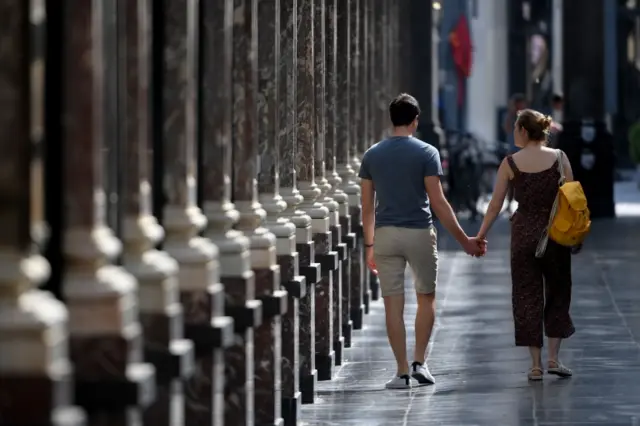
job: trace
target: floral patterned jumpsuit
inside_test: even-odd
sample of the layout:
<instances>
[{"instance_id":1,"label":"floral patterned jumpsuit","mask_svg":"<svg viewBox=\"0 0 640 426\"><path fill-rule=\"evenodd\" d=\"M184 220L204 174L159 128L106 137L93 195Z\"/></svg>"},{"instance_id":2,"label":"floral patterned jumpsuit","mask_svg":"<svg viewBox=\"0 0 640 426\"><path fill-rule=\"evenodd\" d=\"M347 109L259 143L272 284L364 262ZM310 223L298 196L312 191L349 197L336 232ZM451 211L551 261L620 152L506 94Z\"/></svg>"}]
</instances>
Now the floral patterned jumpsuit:
<instances>
[{"instance_id":1,"label":"floral patterned jumpsuit","mask_svg":"<svg viewBox=\"0 0 640 426\"><path fill-rule=\"evenodd\" d=\"M557 160L550 169L535 173L526 173L519 170L512 157L508 155L507 160L513 172L514 176L511 182L515 191L515 198L518 203L518 209L511 218L511 255L512 299L516 346L543 347L543 329L547 337L556 338L569 338L575 331L569 312L570 308L572 280L571 273L571 249L557 244L550 240L543 258L536 258L535 254L538 243L548 223L549 217L558 189L559 173Z\"/></svg>"}]
</instances>

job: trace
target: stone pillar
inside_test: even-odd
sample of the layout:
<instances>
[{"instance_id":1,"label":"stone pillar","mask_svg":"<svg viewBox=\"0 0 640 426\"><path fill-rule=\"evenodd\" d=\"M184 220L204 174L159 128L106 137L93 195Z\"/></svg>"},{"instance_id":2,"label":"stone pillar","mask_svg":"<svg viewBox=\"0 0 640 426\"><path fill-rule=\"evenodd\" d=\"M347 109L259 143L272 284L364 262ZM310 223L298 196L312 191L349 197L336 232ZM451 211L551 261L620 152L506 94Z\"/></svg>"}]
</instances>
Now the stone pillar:
<instances>
[{"instance_id":1,"label":"stone pillar","mask_svg":"<svg viewBox=\"0 0 640 426\"><path fill-rule=\"evenodd\" d=\"M374 135L377 140L381 140L387 137L389 132L388 104L392 96L388 89L388 59L389 51L388 47L389 7L389 0L375 0L374 13L375 31L374 48L377 51L375 61L376 65L374 78L375 92L374 106L375 110L373 114L375 123L374 131Z\"/></svg>"},{"instance_id":2,"label":"stone pillar","mask_svg":"<svg viewBox=\"0 0 640 426\"><path fill-rule=\"evenodd\" d=\"M387 0L391 2L388 6L389 16L389 38L388 49L389 53L388 58L388 73L390 92L391 95L388 101L389 102L398 95L403 88L403 85L399 83L402 79L399 71L401 70L400 66L403 57L400 48L400 16L398 4L392 0ZM403 69L410 69L410 67L403 67Z\"/></svg>"},{"instance_id":3,"label":"stone pillar","mask_svg":"<svg viewBox=\"0 0 640 426\"><path fill-rule=\"evenodd\" d=\"M343 294L342 281L343 269L348 256L347 245L343 240L341 217L348 215L348 197L341 188L342 180L337 172L336 165L337 131L338 118L337 105L337 73L338 69L337 56L338 35L337 18L337 0L326 0L325 26L326 36L326 63L325 68L326 72L325 93L326 126L324 137L324 148L326 163L326 175L331 188L327 195L334 201L336 209L330 213L330 224L332 244L332 248L338 255L339 267L332 271L333 289L332 313L333 317L333 347L335 355L335 365L341 365L344 342L342 319L342 298Z\"/></svg>"},{"instance_id":4,"label":"stone pillar","mask_svg":"<svg viewBox=\"0 0 640 426\"><path fill-rule=\"evenodd\" d=\"M121 244L105 224L105 196L102 178L102 149L107 126L118 126L113 122L107 122L108 117L116 117L115 111L107 111L105 107L106 94L104 77L105 41L115 42L115 25L107 21L115 17L114 3L90 2L69 0L63 4L62 71L63 98L61 116L63 129L63 187L65 226L63 236L63 251L65 270L63 279L64 293L69 312L70 353L76 377L76 400L88 413L89 425L128 425L141 424L142 408L152 402L155 389L154 366L141 363L143 355L142 331L138 318L137 282L134 277L111 262L120 254Z\"/></svg>"},{"instance_id":5,"label":"stone pillar","mask_svg":"<svg viewBox=\"0 0 640 426\"><path fill-rule=\"evenodd\" d=\"M418 101L422 112L419 122L417 136L423 140L439 149L443 147L443 133L440 128L437 107L434 103L434 95L437 90L437 62L438 52L436 47L437 33L434 22L433 7L432 2L414 0L408 10L403 11L403 16L409 27L410 40L404 42L401 49L407 54L413 65L409 80L412 93Z\"/></svg>"},{"instance_id":6,"label":"stone pillar","mask_svg":"<svg viewBox=\"0 0 640 426\"><path fill-rule=\"evenodd\" d=\"M32 230L43 227L43 187L42 164L34 159L34 148L42 149L44 90L44 59L32 51L34 45L43 45L45 40L36 37L34 27L41 29L44 23L44 2L25 2L21 0L2 0L0 4L0 14L4 23L0 28L0 42L4 47L0 52L0 61L3 65L3 71L0 75L0 145L2 149L0 187L0 291L0 383L4 391L0 396L3 423L14 425L38 425L79 426L85 424L84 412L69 406L72 397L70 385L72 367L68 358L68 313L66 307L49 293L37 290L38 286L49 277L50 270L49 263L33 249Z\"/></svg>"},{"instance_id":7,"label":"stone pillar","mask_svg":"<svg viewBox=\"0 0 640 426\"><path fill-rule=\"evenodd\" d=\"M263 319L268 326L257 328L255 332L255 356L260 357L269 356L266 351L270 351L274 340L271 318L282 313L282 307L274 299L272 304L273 291L280 285L279 267L276 262L275 237L263 224L266 214L259 203L257 189L258 159L258 71L257 67L258 41L258 0L236 0L234 4L232 80L233 96L233 166L232 191L234 200L239 212L239 218L235 228L241 231L249 238L251 267L255 275L255 286L253 294L248 294L247 297L258 297L265 300ZM266 392L274 393L274 382L267 383L260 379L271 374L261 369L272 369L274 361L261 359L256 366L258 375L254 387L256 394L263 395L255 401L262 404ZM280 302L286 303L286 293L281 293ZM232 417L227 419L232 424ZM245 391L249 394L249 386Z\"/></svg>"},{"instance_id":8,"label":"stone pillar","mask_svg":"<svg viewBox=\"0 0 640 426\"><path fill-rule=\"evenodd\" d=\"M311 235L329 231L328 209L316 202L321 192L314 180L315 92L314 21L314 0L297 0L298 14L296 103L297 107L296 144L294 164L298 180L298 189L303 198L293 222L296 226L296 241L303 273L314 289L320 281L320 265L315 262L315 246L311 239ZM313 403L315 395L315 384L317 377L315 362L315 291L311 291L301 303L300 310L300 341L301 387L303 403Z\"/></svg>"},{"instance_id":9,"label":"stone pillar","mask_svg":"<svg viewBox=\"0 0 640 426\"><path fill-rule=\"evenodd\" d=\"M353 329L361 329L365 307L363 301L365 268L362 260L364 255L362 233L360 189L357 179L360 164L357 152L358 140L357 124L360 120L361 110L361 100L359 92L359 86L361 78L359 62L359 52L360 44L357 35L360 22L359 15L360 0L350 0L339 5L349 9L344 12L349 15L341 21L347 28L349 45L348 49L349 65L347 81L348 90L340 91L348 94L348 112L342 114L345 120L343 136L348 133L347 156L343 158L343 164L339 159L338 171L343 181L343 190L348 195L349 211L351 223L351 228L356 238L354 246L350 253L350 313Z\"/></svg>"},{"instance_id":10,"label":"stone pillar","mask_svg":"<svg viewBox=\"0 0 640 426\"><path fill-rule=\"evenodd\" d=\"M211 2L201 2L202 23L200 92L202 97L201 108L202 124L201 128L203 164L202 170L203 208L207 221L205 236L214 242L219 249L221 281L224 285L224 296L214 300L215 309L224 310L233 320L235 335L223 353L214 355L223 359L224 366L214 370L213 375L215 394L213 402L214 419L221 424L252 424L254 413L253 378L254 352L253 328L262 322L262 303L254 299L254 275L250 268L249 240L240 232L232 229L239 217L231 198L232 134L232 70L234 1L230 0Z\"/></svg>"},{"instance_id":11,"label":"stone pillar","mask_svg":"<svg viewBox=\"0 0 640 426\"><path fill-rule=\"evenodd\" d=\"M183 338L183 314L180 302L177 277L178 267L177 262L167 254L153 248L164 238L164 231L151 212L151 189L149 169L149 151L152 150L149 120L150 111L149 82L151 59L151 4L149 0L125 0L120 2L119 18L124 20L121 44L126 50L123 67L119 67L121 84L120 98L122 107L125 170L124 174L123 197L125 216L123 222L123 265L139 282L138 292L140 317L145 337L144 357L155 366L157 374L157 396L155 402L145 414L144 421L147 425L173 425L182 421L184 414L182 384L179 379L188 377L193 371L193 343Z\"/></svg>"},{"instance_id":12,"label":"stone pillar","mask_svg":"<svg viewBox=\"0 0 640 426\"><path fill-rule=\"evenodd\" d=\"M294 241L295 227L289 223L281 223L277 216L284 211L286 205L279 193L279 177L278 173L280 117L278 110L280 101L279 79L280 69L280 0L261 0L258 4L258 91L256 99L258 108L257 127L257 151L258 155L257 176L259 199L266 213L264 226L275 238L275 247L269 248L269 264L256 264L256 296L262 299L264 308L263 315L264 322L257 330L255 353L255 373L256 425L280 425L284 423L281 413L282 394L281 369L282 365L281 340L282 325L281 316L286 313L288 302L288 294L281 289L280 267L277 261L277 245L285 245L289 253Z\"/></svg>"},{"instance_id":13,"label":"stone pillar","mask_svg":"<svg viewBox=\"0 0 640 426\"><path fill-rule=\"evenodd\" d=\"M304 275L300 275L299 261L296 243L296 227L289 218L303 199L296 188L296 177L294 163L297 114L296 94L297 60L297 0L280 0L280 65L278 75L278 104L276 108L279 114L277 131L278 155L277 169L279 180L279 192L286 203L287 210L277 217L277 227L267 215L267 224L277 236L276 245L278 263L281 271L281 281L289 296L289 304L287 312L282 319L282 414L286 426L297 426L302 402L300 390L300 364L299 355L300 335L310 330L300 330L300 321L299 314L301 300L308 300L308 283ZM301 222L305 227L310 225L310 218L304 218Z\"/></svg>"},{"instance_id":14,"label":"stone pillar","mask_svg":"<svg viewBox=\"0 0 640 426\"><path fill-rule=\"evenodd\" d=\"M325 175L325 141L327 112L325 108L326 84L325 66L326 62L325 0L314 0L313 19L314 44L313 48L314 64L314 133L313 138L314 150L314 181L320 193L312 208L316 209L321 206L325 207L328 212L326 219L315 221L320 226L313 230L313 238L315 245L315 260L321 264L321 281L315 286L316 298L315 314L316 336L315 355L318 374L318 380L331 380L335 358L333 347L333 271L339 269L337 252L333 251L333 247L331 227L338 225L337 212L337 203L327 195L331 187Z\"/></svg>"},{"instance_id":15,"label":"stone pillar","mask_svg":"<svg viewBox=\"0 0 640 426\"><path fill-rule=\"evenodd\" d=\"M378 110L381 82L379 77L382 63L381 59L382 47L379 37L380 27L376 19L382 12L381 0L368 0L366 12L367 52L367 66L366 66L368 78L367 90L368 94L367 105L368 107L366 125L366 131L368 143L367 149L371 146L379 141L382 133L380 127L382 123L379 119ZM369 278L370 301L380 300L380 290L378 278L372 271L367 270Z\"/></svg>"},{"instance_id":16,"label":"stone pillar","mask_svg":"<svg viewBox=\"0 0 640 426\"><path fill-rule=\"evenodd\" d=\"M359 0L358 17L359 23L357 33L359 52L358 58L359 74L359 79L357 88L360 110L354 125L354 130L356 134L356 152L354 165L358 166L355 173L359 173L362 156L370 145L368 132L370 105L369 106L370 94L370 75L369 60L368 31L369 31L367 18L370 0ZM364 310L365 315L369 313L370 302L371 298L370 277L370 272L366 266L364 247L360 254L360 260L362 271L362 287ZM362 238L362 244L364 244L363 236ZM360 178L356 180L360 183Z\"/></svg>"},{"instance_id":17,"label":"stone pillar","mask_svg":"<svg viewBox=\"0 0 640 426\"><path fill-rule=\"evenodd\" d=\"M351 333L353 326L351 308L352 267L351 262L352 254L356 247L356 238L352 230L351 205L359 203L359 188L354 179L355 175L350 162L350 141L351 111L350 107L351 99L350 95L351 75L351 39L350 35L351 1L338 1L336 7L337 18L336 25L337 30L336 41L336 97L335 150L336 174L340 181L335 181L335 187L340 189L347 197L347 203L339 204L341 230L343 239L347 245L348 253L342 264L342 321L344 344L347 348L351 346ZM362 304L358 302L358 307Z\"/></svg>"}]
</instances>

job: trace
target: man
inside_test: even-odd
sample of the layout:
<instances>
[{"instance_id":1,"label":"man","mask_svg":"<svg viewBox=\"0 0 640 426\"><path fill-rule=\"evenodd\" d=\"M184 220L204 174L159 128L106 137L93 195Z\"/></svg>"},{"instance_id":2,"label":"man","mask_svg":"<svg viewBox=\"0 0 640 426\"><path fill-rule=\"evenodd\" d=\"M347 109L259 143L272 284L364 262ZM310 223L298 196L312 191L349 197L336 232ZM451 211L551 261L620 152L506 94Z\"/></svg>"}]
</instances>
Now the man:
<instances>
[{"instance_id":1,"label":"man","mask_svg":"<svg viewBox=\"0 0 640 426\"><path fill-rule=\"evenodd\" d=\"M436 230L433 224L430 206L434 210L444 226L462 246L467 253L476 256L482 256L487 249L484 240L469 238L461 228L450 205L444 196L440 180L442 170L438 151L432 146L412 136L417 127L420 110L417 100L408 94L401 94L389 104L389 113L393 127L392 136L371 147L363 156L360 171L362 194L362 208L367 265L378 275L385 307L386 323L389 341L397 362L397 373L385 386L391 390L412 387L411 376L421 385L434 384L434 379L426 364L426 350L431 335L435 317L435 295L437 272L437 255ZM407 262L412 267L418 303L415 325L416 340L413 361L409 370L406 346L406 334L403 316L404 306L404 275ZM378 204L374 208L374 198Z\"/></svg>"}]
</instances>

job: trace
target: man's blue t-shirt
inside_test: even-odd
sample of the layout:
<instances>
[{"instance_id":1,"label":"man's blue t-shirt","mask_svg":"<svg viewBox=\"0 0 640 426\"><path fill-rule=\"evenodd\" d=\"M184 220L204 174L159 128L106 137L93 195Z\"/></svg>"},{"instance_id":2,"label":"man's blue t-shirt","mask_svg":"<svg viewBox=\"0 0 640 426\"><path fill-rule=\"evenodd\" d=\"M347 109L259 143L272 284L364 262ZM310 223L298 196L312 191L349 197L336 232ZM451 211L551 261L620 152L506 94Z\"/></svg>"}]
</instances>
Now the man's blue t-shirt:
<instances>
[{"instance_id":1,"label":"man's blue t-shirt","mask_svg":"<svg viewBox=\"0 0 640 426\"><path fill-rule=\"evenodd\" d=\"M425 187L424 178L430 176L442 176L442 170L439 153L436 148L418 139L411 137L391 137L376 144L369 148L362 158L359 177L373 181L376 194L376 227L391 226L410 228L428 228L432 223L432 216L429 201Z\"/></svg>"}]
</instances>

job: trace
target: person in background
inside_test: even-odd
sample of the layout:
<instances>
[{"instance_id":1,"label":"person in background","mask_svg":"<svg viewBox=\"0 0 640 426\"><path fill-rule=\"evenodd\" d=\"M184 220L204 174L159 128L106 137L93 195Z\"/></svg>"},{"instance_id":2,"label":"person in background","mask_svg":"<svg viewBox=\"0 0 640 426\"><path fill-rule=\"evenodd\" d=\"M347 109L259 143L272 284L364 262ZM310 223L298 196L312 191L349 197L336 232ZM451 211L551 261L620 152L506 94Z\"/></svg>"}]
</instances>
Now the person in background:
<instances>
[{"instance_id":1,"label":"person in background","mask_svg":"<svg viewBox=\"0 0 640 426\"><path fill-rule=\"evenodd\" d=\"M551 102L551 115L554 121L555 122L560 123L563 121L564 103L564 99L563 95L559 93L555 93L552 97Z\"/></svg>"},{"instance_id":2,"label":"person in background","mask_svg":"<svg viewBox=\"0 0 640 426\"><path fill-rule=\"evenodd\" d=\"M559 147L558 146L558 136L561 131L562 133L563 127L561 123L563 119L564 105L564 99L562 94L556 93L552 97L550 106L551 108L551 115L553 119L550 130L548 140L548 146L555 148Z\"/></svg>"},{"instance_id":3,"label":"person in background","mask_svg":"<svg viewBox=\"0 0 640 426\"><path fill-rule=\"evenodd\" d=\"M517 118L518 111L524 110L527 106L527 101L525 95L521 93L517 93L512 95L509 101L508 108L503 124L503 129L507 137L507 141L509 145L509 154L513 154L519 150L515 143L514 134L514 124ZM508 206L507 211L510 215L513 211L512 209L514 198L514 190L513 185L509 185L507 196Z\"/></svg>"}]
</instances>

